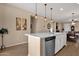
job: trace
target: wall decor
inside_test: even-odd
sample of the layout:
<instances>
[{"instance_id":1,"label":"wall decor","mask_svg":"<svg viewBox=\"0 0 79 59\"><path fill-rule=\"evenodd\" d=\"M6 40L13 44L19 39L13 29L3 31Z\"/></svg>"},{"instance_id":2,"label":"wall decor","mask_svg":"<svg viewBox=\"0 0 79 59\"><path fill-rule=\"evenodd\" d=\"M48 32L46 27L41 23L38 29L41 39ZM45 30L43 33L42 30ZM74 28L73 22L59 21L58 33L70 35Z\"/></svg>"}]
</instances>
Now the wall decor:
<instances>
[{"instance_id":1,"label":"wall decor","mask_svg":"<svg viewBox=\"0 0 79 59\"><path fill-rule=\"evenodd\" d=\"M25 18L16 17L16 30L26 30L27 28L27 19Z\"/></svg>"},{"instance_id":2,"label":"wall decor","mask_svg":"<svg viewBox=\"0 0 79 59\"><path fill-rule=\"evenodd\" d=\"M51 28L51 24L49 22L47 25L47 29L50 29Z\"/></svg>"},{"instance_id":3,"label":"wall decor","mask_svg":"<svg viewBox=\"0 0 79 59\"><path fill-rule=\"evenodd\" d=\"M21 28L22 30L26 30L27 28L27 19L26 18L22 18L21 23Z\"/></svg>"},{"instance_id":4,"label":"wall decor","mask_svg":"<svg viewBox=\"0 0 79 59\"><path fill-rule=\"evenodd\" d=\"M16 30L21 30L21 18L20 17L16 17Z\"/></svg>"}]
</instances>

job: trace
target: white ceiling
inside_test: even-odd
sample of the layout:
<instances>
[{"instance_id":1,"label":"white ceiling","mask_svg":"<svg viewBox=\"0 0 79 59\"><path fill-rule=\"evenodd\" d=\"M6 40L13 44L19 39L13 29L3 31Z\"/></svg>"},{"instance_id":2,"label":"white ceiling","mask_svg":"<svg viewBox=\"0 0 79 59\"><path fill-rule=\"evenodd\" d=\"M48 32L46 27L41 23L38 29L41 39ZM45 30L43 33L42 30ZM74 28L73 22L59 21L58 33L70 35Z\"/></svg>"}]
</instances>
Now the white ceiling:
<instances>
[{"instance_id":1,"label":"white ceiling","mask_svg":"<svg viewBox=\"0 0 79 59\"><path fill-rule=\"evenodd\" d=\"M72 12L75 12L75 18L79 20L79 4L73 3L47 3L47 17L50 18L50 11L51 13L50 8L53 8L53 16L52 16L54 20L63 21L68 22L66 21L71 21L72 19ZM35 13L35 3L9 3L9 5L12 5L18 7L22 9L27 10L31 12ZM38 3L37 6L37 11L38 15L44 16L45 12L44 9L45 11L44 7L45 9L44 3ZM65 9L62 11L60 11L60 7L61 8ZM73 9L74 9L74 10L73 11Z\"/></svg>"}]
</instances>

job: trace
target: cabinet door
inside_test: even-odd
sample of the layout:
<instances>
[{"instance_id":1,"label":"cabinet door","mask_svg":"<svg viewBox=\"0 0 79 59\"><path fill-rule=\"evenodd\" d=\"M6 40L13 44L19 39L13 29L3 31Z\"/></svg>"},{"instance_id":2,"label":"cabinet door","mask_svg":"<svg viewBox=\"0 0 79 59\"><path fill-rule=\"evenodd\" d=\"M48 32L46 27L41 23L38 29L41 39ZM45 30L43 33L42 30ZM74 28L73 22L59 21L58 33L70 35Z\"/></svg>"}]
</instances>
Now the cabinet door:
<instances>
[{"instance_id":1,"label":"cabinet door","mask_svg":"<svg viewBox=\"0 0 79 59\"><path fill-rule=\"evenodd\" d=\"M56 36L55 43L55 53L59 52L58 51L58 40Z\"/></svg>"},{"instance_id":2,"label":"cabinet door","mask_svg":"<svg viewBox=\"0 0 79 59\"><path fill-rule=\"evenodd\" d=\"M66 45L66 34L65 34L62 36L63 40L63 45Z\"/></svg>"},{"instance_id":3,"label":"cabinet door","mask_svg":"<svg viewBox=\"0 0 79 59\"><path fill-rule=\"evenodd\" d=\"M55 41L55 53L57 53L60 49L60 38L57 34Z\"/></svg>"},{"instance_id":4,"label":"cabinet door","mask_svg":"<svg viewBox=\"0 0 79 59\"><path fill-rule=\"evenodd\" d=\"M62 36L60 34L58 37L58 42L59 46L58 44L58 49L59 51L62 47Z\"/></svg>"},{"instance_id":5,"label":"cabinet door","mask_svg":"<svg viewBox=\"0 0 79 59\"><path fill-rule=\"evenodd\" d=\"M62 49L65 44L66 46L66 34L62 34L61 37L61 47Z\"/></svg>"},{"instance_id":6,"label":"cabinet door","mask_svg":"<svg viewBox=\"0 0 79 59\"><path fill-rule=\"evenodd\" d=\"M64 42L63 35L61 35L60 38L60 49L64 46Z\"/></svg>"},{"instance_id":7,"label":"cabinet door","mask_svg":"<svg viewBox=\"0 0 79 59\"><path fill-rule=\"evenodd\" d=\"M66 34L60 34L62 35L57 35L55 41L55 53L57 53L60 49L64 48L63 47L66 43Z\"/></svg>"}]
</instances>

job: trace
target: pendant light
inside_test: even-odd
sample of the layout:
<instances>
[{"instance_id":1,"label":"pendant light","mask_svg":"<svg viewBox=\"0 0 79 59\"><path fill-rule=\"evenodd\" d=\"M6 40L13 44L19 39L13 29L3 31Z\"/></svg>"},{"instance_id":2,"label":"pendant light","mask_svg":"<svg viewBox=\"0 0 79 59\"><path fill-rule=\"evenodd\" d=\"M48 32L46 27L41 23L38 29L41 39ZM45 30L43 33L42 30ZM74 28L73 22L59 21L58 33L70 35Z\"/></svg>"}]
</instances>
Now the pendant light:
<instances>
[{"instance_id":1,"label":"pendant light","mask_svg":"<svg viewBox=\"0 0 79 59\"><path fill-rule=\"evenodd\" d=\"M51 15L51 26L52 24L52 8L50 8L51 13L50 17ZM51 30L53 30L52 26L50 29L50 32L54 32Z\"/></svg>"},{"instance_id":2,"label":"pendant light","mask_svg":"<svg viewBox=\"0 0 79 59\"><path fill-rule=\"evenodd\" d=\"M52 9L54 8L50 8L51 12L51 22L53 22L52 15Z\"/></svg>"},{"instance_id":3,"label":"pendant light","mask_svg":"<svg viewBox=\"0 0 79 59\"><path fill-rule=\"evenodd\" d=\"M54 35L54 22L52 18L52 9L54 8L50 8L51 13L50 17L51 15L51 23L53 23L53 28L51 27L50 31L51 29L51 33L52 31Z\"/></svg>"},{"instance_id":4,"label":"pendant light","mask_svg":"<svg viewBox=\"0 0 79 59\"><path fill-rule=\"evenodd\" d=\"M72 14L72 24L70 25L75 25L74 15L75 15L74 9L74 5L71 7L73 7Z\"/></svg>"},{"instance_id":5,"label":"pendant light","mask_svg":"<svg viewBox=\"0 0 79 59\"><path fill-rule=\"evenodd\" d=\"M37 2L35 5L36 12L35 15L35 19L37 19Z\"/></svg>"},{"instance_id":6,"label":"pendant light","mask_svg":"<svg viewBox=\"0 0 79 59\"><path fill-rule=\"evenodd\" d=\"M72 25L75 25L74 18L74 14L76 13L72 13Z\"/></svg>"},{"instance_id":7,"label":"pendant light","mask_svg":"<svg viewBox=\"0 0 79 59\"><path fill-rule=\"evenodd\" d=\"M46 13L46 8L47 4L44 4L45 8L45 15L44 20L46 21L47 20Z\"/></svg>"}]
</instances>

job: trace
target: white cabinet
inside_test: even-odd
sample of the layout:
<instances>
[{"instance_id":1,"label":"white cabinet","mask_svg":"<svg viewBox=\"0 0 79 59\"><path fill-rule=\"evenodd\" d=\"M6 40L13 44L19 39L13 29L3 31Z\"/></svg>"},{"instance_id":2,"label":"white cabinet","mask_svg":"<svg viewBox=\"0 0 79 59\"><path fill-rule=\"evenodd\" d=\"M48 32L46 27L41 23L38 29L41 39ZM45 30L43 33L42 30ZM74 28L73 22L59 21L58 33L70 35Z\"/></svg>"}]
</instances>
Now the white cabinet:
<instances>
[{"instance_id":1,"label":"white cabinet","mask_svg":"<svg viewBox=\"0 0 79 59\"><path fill-rule=\"evenodd\" d=\"M63 40L62 35L59 35L60 39L59 37L60 42L59 40L60 45L59 46L59 51L63 46Z\"/></svg>"},{"instance_id":2,"label":"white cabinet","mask_svg":"<svg viewBox=\"0 0 79 59\"><path fill-rule=\"evenodd\" d=\"M63 45L66 45L67 38L65 33L62 37L64 37L62 39L63 41Z\"/></svg>"},{"instance_id":3,"label":"white cabinet","mask_svg":"<svg viewBox=\"0 0 79 59\"><path fill-rule=\"evenodd\" d=\"M56 35L55 44L55 53L57 53L60 49L60 39L59 38L61 37L57 36Z\"/></svg>"},{"instance_id":4,"label":"white cabinet","mask_svg":"<svg viewBox=\"0 0 79 59\"><path fill-rule=\"evenodd\" d=\"M56 35L55 44L55 54L61 49L62 49L65 44L66 46L66 34L59 34L61 35Z\"/></svg>"}]
</instances>

